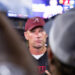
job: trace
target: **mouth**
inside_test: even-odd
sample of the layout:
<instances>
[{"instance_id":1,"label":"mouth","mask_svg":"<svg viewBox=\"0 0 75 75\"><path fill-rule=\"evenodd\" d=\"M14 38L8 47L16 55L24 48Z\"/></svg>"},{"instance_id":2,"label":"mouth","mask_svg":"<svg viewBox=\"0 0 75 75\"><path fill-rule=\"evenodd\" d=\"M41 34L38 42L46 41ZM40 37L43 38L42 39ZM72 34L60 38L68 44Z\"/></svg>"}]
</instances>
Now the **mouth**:
<instances>
[{"instance_id":1,"label":"mouth","mask_svg":"<svg viewBox=\"0 0 75 75\"><path fill-rule=\"evenodd\" d=\"M35 42L40 43L42 42L42 40L38 40Z\"/></svg>"}]
</instances>

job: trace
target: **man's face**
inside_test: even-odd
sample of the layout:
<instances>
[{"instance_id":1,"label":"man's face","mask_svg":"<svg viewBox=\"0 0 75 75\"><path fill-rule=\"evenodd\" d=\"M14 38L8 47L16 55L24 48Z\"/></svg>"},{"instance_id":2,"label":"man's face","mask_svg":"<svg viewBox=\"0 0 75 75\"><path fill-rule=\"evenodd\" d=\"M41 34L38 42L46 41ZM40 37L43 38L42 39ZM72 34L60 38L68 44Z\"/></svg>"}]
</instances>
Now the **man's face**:
<instances>
[{"instance_id":1,"label":"man's face","mask_svg":"<svg viewBox=\"0 0 75 75\"><path fill-rule=\"evenodd\" d=\"M43 28L42 27L38 27L36 28L35 28L30 31L25 32L25 36L26 38L29 42L29 46L31 47L40 48L44 46L45 46L47 35Z\"/></svg>"}]
</instances>

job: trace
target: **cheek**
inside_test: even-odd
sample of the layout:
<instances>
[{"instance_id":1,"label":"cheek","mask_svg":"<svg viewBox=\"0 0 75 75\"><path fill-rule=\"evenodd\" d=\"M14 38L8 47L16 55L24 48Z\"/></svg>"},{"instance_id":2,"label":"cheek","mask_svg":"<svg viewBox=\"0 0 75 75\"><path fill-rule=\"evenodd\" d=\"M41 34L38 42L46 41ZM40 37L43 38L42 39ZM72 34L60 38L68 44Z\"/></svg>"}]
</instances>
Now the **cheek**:
<instances>
[{"instance_id":1,"label":"cheek","mask_svg":"<svg viewBox=\"0 0 75 75\"><path fill-rule=\"evenodd\" d=\"M34 36L31 34L29 34L29 38L30 40L34 40Z\"/></svg>"},{"instance_id":2,"label":"cheek","mask_svg":"<svg viewBox=\"0 0 75 75\"><path fill-rule=\"evenodd\" d=\"M43 35L42 33L42 37L45 41L47 37L46 33L45 32Z\"/></svg>"}]
</instances>

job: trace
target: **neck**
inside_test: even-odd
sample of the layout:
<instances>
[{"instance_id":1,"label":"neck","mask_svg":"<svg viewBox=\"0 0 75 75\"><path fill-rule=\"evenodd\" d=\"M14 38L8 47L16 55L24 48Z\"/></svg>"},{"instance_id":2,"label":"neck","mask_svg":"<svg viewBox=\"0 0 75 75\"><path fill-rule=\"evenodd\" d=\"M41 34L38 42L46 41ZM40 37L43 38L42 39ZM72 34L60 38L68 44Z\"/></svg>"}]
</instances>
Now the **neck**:
<instances>
[{"instance_id":1,"label":"neck","mask_svg":"<svg viewBox=\"0 0 75 75\"><path fill-rule=\"evenodd\" d=\"M31 54L33 55L37 55L44 54L46 51L46 47L38 48L30 47L30 49L29 49Z\"/></svg>"}]
</instances>

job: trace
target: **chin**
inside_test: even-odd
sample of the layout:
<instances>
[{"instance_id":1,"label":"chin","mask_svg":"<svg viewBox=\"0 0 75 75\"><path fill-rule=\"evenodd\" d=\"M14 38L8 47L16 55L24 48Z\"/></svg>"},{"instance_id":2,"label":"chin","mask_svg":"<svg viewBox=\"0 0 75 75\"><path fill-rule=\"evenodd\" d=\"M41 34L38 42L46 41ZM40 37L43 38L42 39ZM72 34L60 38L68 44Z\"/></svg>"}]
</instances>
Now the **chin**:
<instances>
[{"instance_id":1,"label":"chin","mask_svg":"<svg viewBox=\"0 0 75 75\"><path fill-rule=\"evenodd\" d=\"M38 48L41 48L43 46L41 45L38 45L34 47Z\"/></svg>"},{"instance_id":2,"label":"chin","mask_svg":"<svg viewBox=\"0 0 75 75\"><path fill-rule=\"evenodd\" d=\"M41 45L37 45L38 47L42 47L44 45L39 44Z\"/></svg>"}]
</instances>

